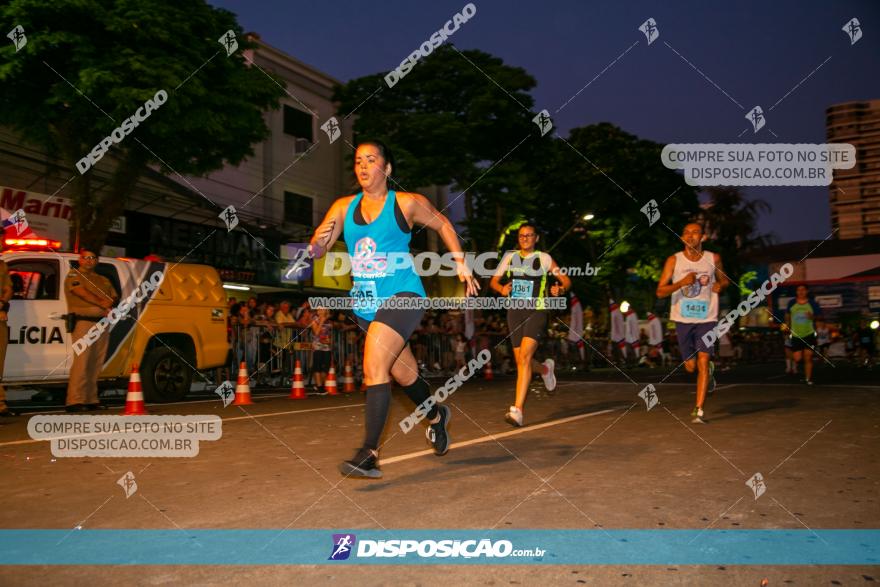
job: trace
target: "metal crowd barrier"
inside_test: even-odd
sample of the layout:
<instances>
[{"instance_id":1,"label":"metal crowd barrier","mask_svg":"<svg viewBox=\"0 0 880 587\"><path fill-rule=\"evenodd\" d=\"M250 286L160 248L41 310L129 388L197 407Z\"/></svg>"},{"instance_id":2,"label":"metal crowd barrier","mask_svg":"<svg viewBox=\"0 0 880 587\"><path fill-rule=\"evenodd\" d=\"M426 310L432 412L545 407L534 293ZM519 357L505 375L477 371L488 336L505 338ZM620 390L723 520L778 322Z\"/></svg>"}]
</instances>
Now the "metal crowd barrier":
<instances>
[{"instance_id":1,"label":"metal crowd barrier","mask_svg":"<svg viewBox=\"0 0 880 587\"><path fill-rule=\"evenodd\" d=\"M224 374L218 376L235 382L240 363L244 362L251 378L251 385L283 387L291 384L296 360L300 362L306 386L311 382L313 358L313 337L310 329L269 325L256 323L246 326L235 324L229 330L231 350ZM455 351L457 335L440 332L415 332L409 341L423 377L449 377L458 369ZM536 356L539 361L551 356L561 369L583 369L607 366L608 339L600 337L588 339L582 356L576 343L563 338L548 336L543 339ZM350 362L357 378L361 378L364 333L354 324L334 323L331 338L332 359L339 378L343 373L346 363ZM465 363L485 349L490 351L493 372L499 375L515 375L516 367L511 341L507 333L477 332L466 346Z\"/></svg>"},{"instance_id":2,"label":"metal crowd barrier","mask_svg":"<svg viewBox=\"0 0 880 587\"><path fill-rule=\"evenodd\" d=\"M334 361L337 366L337 371L340 371L340 365L343 369L346 363L350 361L354 372L359 372L361 369L362 355L363 353L360 341L362 332L360 328L353 324L334 325L331 338L332 340L332 349Z\"/></svg>"},{"instance_id":3,"label":"metal crowd barrier","mask_svg":"<svg viewBox=\"0 0 880 587\"><path fill-rule=\"evenodd\" d=\"M241 362L245 362L253 385L290 386L296 360L300 362L306 384L310 383L313 360L311 329L253 324L248 326L234 325L230 331L231 350L225 378L234 381ZM608 360L621 363L619 352L606 336L588 338L583 342L583 354L577 343L558 336L548 336L543 339L536 355L536 359L553 358L558 369L573 370L608 367ZM417 331L409 341L421 373L424 377L449 377L457 370L455 350L457 336L453 334ZM331 351L338 378L342 375L346 363L350 362L357 379L362 375L363 331L352 325L333 323ZM484 348L490 351L493 372L499 375L515 375L516 368L511 341L507 333L477 332L467 344L465 362L473 358ZM763 362L781 359L783 355L782 336L765 334L738 340L737 360L748 362ZM668 362L679 361L677 345L673 342L669 346ZM629 354L628 361L634 363L638 361Z\"/></svg>"},{"instance_id":4,"label":"metal crowd barrier","mask_svg":"<svg viewBox=\"0 0 880 587\"><path fill-rule=\"evenodd\" d=\"M304 375L310 371L312 354L310 333L306 330L292 327L252 324L247 326L236 324L230 328L230 343L231 349L228 368L231 375L230 380L234 381L240 364L244 362L251 380L251 385L259 385L281 386L289 384L292 378L296 360L300 360Z\"/></svg>"},{"instance_id":5,"label":"metal crowd barrier","mask_svg":"<svg viewBox=\"0 0 880 587\"><path fill-rule=\"evenodd\" d=\"M285 326L272 326L264 324L253 324L246 326L236 323L229 330L231 352L225 369L227 373L224 378L234 381L241 363L245 362L253 386L290 386L297 360L300 362L304 382L308 385L311 379L313 359L313 337L310 329ZM337 377L341 376L346 362L351 361L354 372L359 372L363 348L359 346L359 330L335 324L331 336L331 350Z\"/></svg>"},{"instance_id":6,"label":"metal crowd barrier","mask_svg":"<svg viewBox=\"0 0 880 587\"><path fill-rule=\"evenodd\" d=\"M549 357L554 359L558 369L586 370L592 366L607 366L607 362L600 355L606 353L607 339L591 339L584 344L583 358L577 344L564 338L546 336L542 341L535 357L539 361ZM457 370L455 355L456 335L441 333L420 334L416 333L411 342L417 361L425 377L436 377L449 376ZM499 375L515 375L516 367L512 344L508 333L486 332L477 332L468 344L465 361L472 359L486 348L491 354L491 361L493 372Z\"/></svg>"},{"instance_id":7,"label":"metal crowd barrier","mask_svg":"<svg viewBox=\"0 0 880 587\"><path fill-rule=\"evenodd\" d=\"M253 385L290 386L296 361L300 362L306 384L310 384L313 359L311 329L305 328L271 326L264 323L245 326L238 324L232 326L229 333L231 350L225 373L214 376L235 381L239 364L245 361ZM580 345L551 330L542 341L536 356L539 361L552 356L558 369L575 370L609 367L609 360L619 365L624 363L616 346L611 344L607 336L591 336ZM444 332L427 332L418 329L409 340L423 377L450 377L458 368L455 351L457 335ZM333 323L331 351L338 378L343 374L345 365L350 362L357 380L362 376L364 334L353 321ZM783 337L777 332L750 332L735 338L733 362L758 363L781 360L783 356ZM511 341L507 333L477 331L467 345L465 363L484 349L490 350L493 373L501 375L515 375L516 368ZM680 359L675 337L667 337L667 365L677 363ZM625 363L631 367L638 362L630 353Z\"/></svg>"}]
</instances>

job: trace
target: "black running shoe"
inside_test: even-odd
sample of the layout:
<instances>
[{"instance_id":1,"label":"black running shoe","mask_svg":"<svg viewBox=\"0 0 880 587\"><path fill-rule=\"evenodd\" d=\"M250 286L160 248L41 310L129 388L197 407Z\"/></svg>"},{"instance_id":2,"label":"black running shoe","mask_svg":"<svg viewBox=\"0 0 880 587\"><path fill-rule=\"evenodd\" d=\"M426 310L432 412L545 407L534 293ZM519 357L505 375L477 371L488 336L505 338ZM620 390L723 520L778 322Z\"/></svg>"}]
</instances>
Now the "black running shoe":
<instances>
[{"instance_id":1,"label":"black running shoe","mask_svg":"<svg viewBox=\"0 0 880 587\"><path fill-rule=\"evenodd\" d=\"M382 473L377 464L377 458L370 449L364 448L360 448L352 460L342 462L338 469L344 476L351 477L378 478L382 478Z\"/></svg>"},{"instance_id":2,"label":"black running shoe","mask_svg":"<svg viewBox=\"0 0 880 587\"><path fill-rule=\"evenodd\" d=\"M426 431L426 437L432 445L434 449L435 455L440 456L444 455L448 452L449 446L449 438L447 428L448 424L451 419L451 412L449 408L443 404L438 407L440 418L439 422L429 425Z\"/></svg>"}]
</instances>

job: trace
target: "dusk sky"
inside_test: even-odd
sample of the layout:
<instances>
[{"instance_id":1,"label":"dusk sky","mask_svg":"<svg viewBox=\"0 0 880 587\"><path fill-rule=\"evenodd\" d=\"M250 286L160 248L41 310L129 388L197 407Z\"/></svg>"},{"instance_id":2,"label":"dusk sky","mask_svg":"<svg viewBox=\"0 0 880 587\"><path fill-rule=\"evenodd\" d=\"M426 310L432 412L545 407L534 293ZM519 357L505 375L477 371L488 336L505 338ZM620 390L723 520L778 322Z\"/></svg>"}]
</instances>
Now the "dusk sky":
<instances>
[{"instance_id":1,"label":"dusk sky","mask_svg":"<svg viewBox=\"0 0 880 587\"><path fill-rule=\"evenodd\" d=\"M553 119L563 137L574 127L606 121L641 137L662 143L717 142L825 143L825 108L834 103L880 98L880 3L872 0L823 2L604 2L562 1L547 4L476 0L477 14L450 38L458 49L478 49L502 58L506 64L524 67L538 82L532 93L538 110L546 108L551 114L572 99ZM258 32L264 41L342 81L393 69L467 3L462 0L427 2L358 2L296 3L279 0L210 0L213 5L233 11L246 31ZM827 187L743 188L747 196L764 198L774 209L760 220L759 229L775 234L779 242L825 238L830 233L829 192ZM744 116L756 104L764 110L768 125L755 135ZM661 35L650 46L638 28L649 16L655 19ZM855 16L863 27L863 38L853 45L841 28ZM667 194L642 194L638 199L663 198Z\"/></svg>"}]
</instances>

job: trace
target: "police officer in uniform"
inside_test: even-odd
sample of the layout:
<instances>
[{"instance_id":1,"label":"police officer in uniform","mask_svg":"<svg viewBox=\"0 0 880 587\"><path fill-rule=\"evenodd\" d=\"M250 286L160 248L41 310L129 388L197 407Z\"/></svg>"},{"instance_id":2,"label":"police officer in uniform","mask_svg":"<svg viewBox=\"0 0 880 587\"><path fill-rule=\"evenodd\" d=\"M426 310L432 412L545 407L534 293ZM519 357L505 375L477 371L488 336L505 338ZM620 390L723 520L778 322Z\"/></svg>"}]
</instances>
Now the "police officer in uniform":
<instances>
[{"instance_id":1,"label":"police officer in uniform","mask_svg":"<svg viewBox=\"0 0 880 587\"><path fill-rule=\"evenodd\" d=\"M2 380L8 341L7 315L9 308L9 302L13 295L13 287L5 261L0 260L0 383ZM8 408L6 404L6 396L5 389L1 382L0 385L0 417L10 417L18 414Z\"/></svg>"},{"instance_id":2,"label":"police officer in uniform","mask_svg":"<svg viewBox=\"0 0 880 587\"><path fill-rule=\"evenodd\" d=\"M68 273L64 286L67 302L68 314L75 314L75 323L72 334L73 343L82 338L113 308L118 298L118 294L109 280L94 271L99 261L97 256L92 250L80 249L79 268L73 269ZM109 342L109 327L102 332L97 340L89 345L81 354L75 354L70 372L66 403L66 411L73 412L102 409L98 399L97 381L103 365Z\"/></svg>"}]
</instances>

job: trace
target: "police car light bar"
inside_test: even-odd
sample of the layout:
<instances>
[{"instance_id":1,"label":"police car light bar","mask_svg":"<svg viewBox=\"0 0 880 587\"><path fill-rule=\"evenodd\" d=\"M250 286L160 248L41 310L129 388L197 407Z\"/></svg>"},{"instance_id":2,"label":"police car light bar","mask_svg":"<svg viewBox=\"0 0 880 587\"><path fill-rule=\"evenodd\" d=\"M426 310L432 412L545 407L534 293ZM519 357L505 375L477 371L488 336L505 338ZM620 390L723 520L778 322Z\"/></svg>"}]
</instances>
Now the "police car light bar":
<instances>
[{"instance_id":1,"label":"police car light bar","mask_svg":"<svg viewBox=\"0 0 880 587\"><path fill-rule=\"evenodd\" d=\"M11 238L7 238L3 241L6 247L29 247L53 249L59 249L61 246L61 242L56 240L41 239Z\"/></svg>"}]
</instances>

